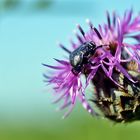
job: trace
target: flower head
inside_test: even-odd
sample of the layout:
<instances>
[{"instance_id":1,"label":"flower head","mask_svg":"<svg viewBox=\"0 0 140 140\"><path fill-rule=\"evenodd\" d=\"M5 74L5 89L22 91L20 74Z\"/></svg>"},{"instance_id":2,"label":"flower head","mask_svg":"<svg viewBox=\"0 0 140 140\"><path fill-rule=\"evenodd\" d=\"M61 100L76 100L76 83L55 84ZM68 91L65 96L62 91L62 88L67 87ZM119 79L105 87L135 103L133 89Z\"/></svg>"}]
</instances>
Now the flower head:
<instances>
[{"instance_id":1,"label":"flower head","mask_svg":"<svg viewBox=\"0 0 140 140\"><path fill-rule=\"evenodd\" d=\"M77 27L81 34L75 32L78 42L71 41L71 50L69 50L60 43L60 47L68 53L69 59L62 60L54 59L58 62L56 66L52 66L44 64L46 66L50 68L54 69L54 73L50 76L45 76L49 84L53 84L55 93L59 98L55 101L57 102L64 99L64 103L60 108L62 109L66 107L70 106L70 110L67 112L66 117L75 105L76 99L79 99L86 110L95 116L96 113L90 105L87 100L85 94L85 90L91 81L95 87L97 93L94 93L98 98L101 94L102 91L105 96L110 97L111 91L110 89L108 94L106 92L106 88L112 89L113 88L120 89L124 90L125 88L124 83L120 82L119 78L122 74L133 86L139 82L139 79L134 77L131 73L128 67L131 62L134 62L136 66L136 72L139 73L140 71L140 43L139 45L140 39L140 15L139 15L132 19L133 9L125 12L122 17L113 12L112 17L107 11L107 23L101 24L99 25L98 29L94 27L92 23L88 19L87 22L89 26L89 29L86 33L79 24ZM109 81L111 87L106 87L102 81L107 81L105 80ZM81 76L84 75L86 80L83 82Z\"/></svg>"}]
</instances>

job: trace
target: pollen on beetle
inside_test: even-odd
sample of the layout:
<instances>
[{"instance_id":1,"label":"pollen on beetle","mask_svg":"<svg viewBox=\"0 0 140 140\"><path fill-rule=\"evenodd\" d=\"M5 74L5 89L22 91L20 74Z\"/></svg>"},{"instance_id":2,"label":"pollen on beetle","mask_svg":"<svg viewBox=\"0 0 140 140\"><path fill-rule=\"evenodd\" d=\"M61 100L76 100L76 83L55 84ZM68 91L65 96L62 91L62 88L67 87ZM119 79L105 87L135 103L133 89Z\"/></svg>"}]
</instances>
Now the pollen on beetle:
<instances>
[{"instance_id":1,"label":"pollen on beetle","mask_svg":"<svg viewBox=\"0 0 140 140\"><path fill-rule=\"evenodd\" d=\"M136 120L140 120L140 15L133 17L133 11L132 9L125 12L125 13L122 17L114 12L111 14L107 11L107 22L103 24L99 24L98 28L94 27L91 21L87 20L89 30L85 32L79 24L77 24L77 28L80 33L74 32L77 38L77 42L73 42L71 39L71 49L67 49L64 45L60 44L60 47L67 53L68 57L61 60L55 59L56 63L57 62L55 66L44 64L43 65L54 70L52 75L44 74L45 78L45 81L52 85L54 90L54 94L56 98L55 103L63 100L60 110L67 108L69 108L64 117L68 116L73 109L75 105L77 100L79 100L84 108L93 116L99 116L107 118L116 122L128 122ZM94 90L91 97L87 98L87 94L90 94L86 90L90 83L92 83ZM82 79L84 75L85 80ZM98 108L101 111L97 111ZM134 41L127 41L132 40Z\"/></svg>"}]
</instances>

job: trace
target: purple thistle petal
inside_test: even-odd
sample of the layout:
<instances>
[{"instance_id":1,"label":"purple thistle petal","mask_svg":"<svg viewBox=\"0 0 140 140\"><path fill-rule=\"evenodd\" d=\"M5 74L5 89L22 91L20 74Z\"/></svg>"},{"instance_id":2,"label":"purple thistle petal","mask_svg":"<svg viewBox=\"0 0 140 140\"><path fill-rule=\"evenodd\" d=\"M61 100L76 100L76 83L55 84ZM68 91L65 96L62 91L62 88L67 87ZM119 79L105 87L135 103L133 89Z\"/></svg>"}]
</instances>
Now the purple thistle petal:
<instances>
[{"instance_id":1,"label":"purple thistle petal","mask_svg":"<svg viewBox=\"0 0 140 140\"><path fill-rule=\"evenodd\" d=\"M77 27L85 39L85 33L81 26L78 24L77 23Z\"/></svg>"},{"instance_id":2,"label":"purple thistle petal","mask_svg":"<svg viewBox=\"0 0 140 140\"><path fill-rule=\"evenodd\" d=\"M128 48L124 47L124 48L126 51L130 56L130 58L131 56L133 60L134 59L140 66L140 61L138 60L137 59L134 53L129 51ZM128 46L131 47L133 46Z\"/></svg>"},{"instance_id":3,"label":"purple thistle petal","mask_svg":"<svg viewBox=\"0 0 140 140\"><path fill-rule=\"evenodd\" d=\"M116 66L128 79L134 83L138 82L136 80L135 82L132 78L124 68L123 68L117 61Z\"/></svg>"},{"instance_id":4,"label":"purple thistle petal","mask_svg":"<svg viewBox=\"0 0 140 140\"><path fill-rule=\"evenodd\" d=\"M69 116L69 115L72 111L75 105L76 104L71 104L67 112L65 112L64 116L63 114L63 119L64 119Z\"/></svg>"},{"instance_id":5,"label":"purple thistle petal","mask_svg":"<svg viewBox=\"0 0 140 140\"><path fill-rule=\"evenodd\" d=\"M122 46L123 38L123 31L121 27L122 27L121 24L121 22L119 18L117 18L117 27L118 37L118 41L119 47L118 47L119 49L121 44Z\"/></svg>"},{"instance_id":6,"label":"purple thistle petal","mask_svg":"<svg viewBox=\"0 0 140 140\"><path fill-rule=\"evenodd\" d=\"M100 34L98 30L94 27L93 29L97 35L100 40L102 40L101 34Z\"/></svg>"},{"instance_id":7,"label":"purple thistle petal","mask_svg":"<svg viewBox=\"0 0 140 140\"><path fill-rule=\"evenodd\" d=\"M84 39L75 31L74 32L75 34L79 42L79 43L83 44L84 43Z\"/></svg>"},{"instance_id":8,"label":"purple thistle petal","mask_svg":"<svg viewBox=\"0 0 140 140\"><path fill-rule=\"evenodd\" d=\"M85 97L86 96L83 96L79 94L78 97L79 95L79 100L80 100L83 106L91 115L95 116L96 115L97 117L97 114L92 108L87 101Z\"/></svg>"},{"instance_id":9,"label":"purple thistle petal","mask_svg":"<svg viewBox=\"0 0 140 140\"><path fill-rule=\"evenodd\" d=\"M84 88L84 92L85 90L89 84L89 83L94 77L97 71L100 66L100 64L91 68L93 69L92 70L88 76L86 80L86 84Z\"/></svg>"},{"instance_id":10,"label":"purple thistle petal","mask_svg":"<svg viewBox=\"0 0 140 140\"><path fill-rule=\"evenodd\" d=\"M41 64L43 65L50 68L55 69L59 69L57 70L62 69L64 68L61 66L53 66L45 64Z\"/></svg>"},{"instance_id":11,"label":"purple thistle petal","mask_svg":"<svg viewBox=\"0 0 140 140\"><path fill-rule=\"evenodd\" d=\"M62 110L70 106L71 105L71 101L70 101L66 103L61 106L60 106L58 110Z\"/></svg>"},{"instance_id":12,"label":"purple thistle petal","mask_svg":"<svg viewBox=\"0 0 140 140\"><path fill-rule=\"evenodd\" d=\"M103 69L105 73L110 79L111 80L118 86L122 88L124 87L121 85L111 77L111 76L103 64L101 66Z\"/></svg>"},{"instance_id":13,"label":"purple thistle petal","mask_svg":"<svg viewBox=\"0 0 140 140\"><path fill-rule=\"evenodd\" d=\"M93 28L93 25L91 21L88 19L86 21L92 31Z\"/></svg>"},{"instance_id":14,"label":"purple thistle petal","mask_svg":"<svg viewBox=\"0 0 140 140\"><path fill-rule=\"evenodd\" d=\"M117 13L113 12L113 25L115 28L116 24L116 14Z\"/></svg>"},{"instance_id":15,"label":"purple thistle petal","mask_svg":"<svg viewBox=\"0 0 140 140\"><path fill-rule=\"evenodd\" d=\"M71 43L73 49L76 49L77 48L77 44L75 43L74 42L71 38L70 40L70 44Z\"/></svg>"},{"instance_id":16,"label":"purple thistle petal","mask_svg":"<svg viewBox=\"0 0 140 140\"><path fill-rule=\"evenodd\" d=\"M61 60L54 58L54 60L56 60L58 62L63 65L69 65L69 62L62 60Z\"/></svg>"},{"instance_id":17,"label":"purple thistle petal","mask_svg":"<svg viewBox=\"0 0 140 140\"><path fill-rule=\"evenodd\" d=\"M127 37L136 39L139 43L140 41L140 34L136 35L127 36Z\"/></svg>"},{"instance_id":18,"label":"purple thistle petal","mask_svg":"<svg viewBox=\"0 0 140 140\"><path fill-rule=\"evenodd\" d=\"M59 111L64 109L70 106L71 104L70 96L67 95L65 98L64 103L56 110L60 110Z\"/></svg>"},{"instance_id":19,"label":"purple thistle petal","mask_svg":"<svg viewBox=\"0 0 140 140\"><path fill-rule=\"evenodd\" d=\"M107 17L107 21L109 29L111 28L111 24L110 15L108 11L106 13Z\"/></svg>"},{"instance_id":20,"label":"purple thistle petal","mask_svg":"<svg viewBox=\"0 0 140 140\"><path fill-rule=\"evenodd\" d=\"M70 54L72 52L69 50L63 45L59 43L59 46L65 51Z\"/></svg>"},{"instance_id":21,"label":"purple thistle petal","mask_svg":"<svg viewBox=\"0 0 140 140\"><path fill-rule=\"evenodd\" d=\"M124 18L125 24L128 24L131 20L133 11L132 7L131 10L127 11L127 12Z\"/></svg>"},{"instance_id":22,"label":"purple thistle petal","mask_svg":"<svg viewBox=\"0 0 140 140\"><path fill-rule=\"evenodd\" d=\"M52 103L58 103L63 97L68 95L69 89L67 91L62 94L61 95L61 96L54 100Z\"/></svg>"}]
</instances>

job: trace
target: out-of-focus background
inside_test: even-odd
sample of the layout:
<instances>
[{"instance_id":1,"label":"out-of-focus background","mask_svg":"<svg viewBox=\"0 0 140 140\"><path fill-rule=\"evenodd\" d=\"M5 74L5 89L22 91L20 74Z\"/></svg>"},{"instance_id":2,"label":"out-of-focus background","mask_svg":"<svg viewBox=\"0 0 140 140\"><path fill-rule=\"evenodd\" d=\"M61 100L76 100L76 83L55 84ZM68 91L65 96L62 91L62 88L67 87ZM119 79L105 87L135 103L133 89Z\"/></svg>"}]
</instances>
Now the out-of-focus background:
<instances>
[{"instance_id":1,"label":"out-of-focus background","mask_svg":"<svg viewBox=\"0 0 140 140\"><path fill-rule=\"evenodd\" d=\"M138 0L98 0L22 0L0 0L0 140L50 140L48 139L57 140L70 140L74 139L81 140L119 140L123 139L132 140L138 140L140 136L139 129L140 131L140 122L135 122L127 125L121 124L115 124L106 120L93 118L78 104L69 117L63 120L61 118L64 112L56 112L57 105L51 104L52 97L51 96L52 90L47 88L43 82L43 78L42 73L46 71L40 63L46 63L50 64L54 63L53 58L60 58L63 56L63 52L57 45L57 41L61 41L65 45L69 46L69 37L74 37L72 30L75 29L77 23L81 24L86 31L88 28L84 20L88 18L93 22L95 26L99 23L103 23L106 19L105 14L106 10L110 11L110 12L115 10L121 14L127 9L134 8L135 13L139 12L140 8L140 4Z\"/></svg>"}]
</instances>

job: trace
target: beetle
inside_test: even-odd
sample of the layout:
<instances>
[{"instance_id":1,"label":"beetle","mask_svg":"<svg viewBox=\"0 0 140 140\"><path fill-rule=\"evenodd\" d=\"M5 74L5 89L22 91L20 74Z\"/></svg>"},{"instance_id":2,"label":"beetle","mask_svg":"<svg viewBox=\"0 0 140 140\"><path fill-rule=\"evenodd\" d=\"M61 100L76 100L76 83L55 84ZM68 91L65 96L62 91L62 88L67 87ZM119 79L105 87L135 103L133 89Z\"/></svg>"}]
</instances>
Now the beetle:
<instances>
[{"instance_id":1,"label":"beetle","mask_svg":"<svg viewBox=\"0 0 140 140\"><path fill-rule=\"evenodd\" d=\"M102 45L98 46L92 41L89 41L83 42L80 36L77 35L78 40L81 42L81 45L72 52L70 51L65 47L61 44L60 43L60 47L64 50L69 53L69 60L72 67L72 70L73 74L77 75L80 71L81 72L85 64L89 64L93 65L90 61L89 59L95 54L97 48L102 47ZM94 27L92 26L94 25L90 24L91 31L92 29L96 34L100 41L101 39L102 41L102 37L98 30ZM85 34L83 30L80 26L79 24L78 27L83 37L85 38Z\"/></svg>"},{"instance_id":2,"label":"beetle","mask_svg":"<svg viewBox=\"0 0 140 140\"><path fill-rule=\"evenodd\" d=\"M72 67L72 72L75 74L79 74L77 73L81 72L82 68L83 68L84 64L86 64L90 63L89 59L93 56L97 48L102 47L100 46L96 46L94 42L90 41L88 42L86 42L82 44L76 49L72 52L70 53L69 57L70 63Z\"/></svg>"}]
</instances>

